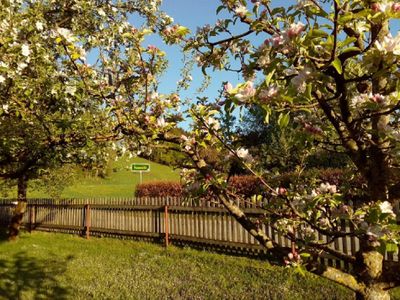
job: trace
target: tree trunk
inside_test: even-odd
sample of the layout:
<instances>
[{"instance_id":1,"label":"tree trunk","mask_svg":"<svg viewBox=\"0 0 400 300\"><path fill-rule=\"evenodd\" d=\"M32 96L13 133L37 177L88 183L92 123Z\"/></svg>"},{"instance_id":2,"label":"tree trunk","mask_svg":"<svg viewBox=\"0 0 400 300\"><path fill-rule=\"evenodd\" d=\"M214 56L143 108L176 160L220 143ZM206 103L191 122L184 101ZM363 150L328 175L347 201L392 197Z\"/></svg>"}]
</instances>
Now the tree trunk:
<instances>
[{"instance_id":1,"label":"tree trunk","mask_svg":"<svg viewBox=\"0 0 400 300\"><path fill-rule=\"evenodd\" d=\"M378 287L373 285L367 287L361 292L357 292L356 295L356 300L390 300L390 296L389 292Z\"/></svg>"},{"instance_id":2,"label":"tree trunk","mask_svg":"<svg viewBox=\"0 0 400 300\"><path fill-rule=\"evenodd\" d=\"M366 177L368 187L369 197L368 201L384 201L389 199L389 173L388 158L383 149L373 146L371 150L370 163ZM381 142L380 140L376 142Z\"/></svg>"},{"instance_id":3,"label":"tree trunk","mask_svg":"<svg viewBox=\"0 0 400 300\"><path fill-rule=\"evenodd\" d=\"M9 240L16 240L18 236L22 222L24 214L26 210L27 206L27 185L28 181L25 175L22 175L18 180L18 193L17 204L15 208L14 212L9 228Z\"/></svg>"},{"instance_id":4,"label":"tree trunk","mask_svg":"<svg viewBox=\"0 0 400 300\"><path fill-rule=\"evenodd\" d=\"M383 255L370 246L368 246L368 242L364 241L361 241L361 250L357 253L356 258L355 270L359 281L362 288L356 292L356 300L390 300L390 295L388 291L383 289L381 280L383 277L383 265L384 259Z\"/></svg>"},{"instance_id":5,"label":"tree trunk","mask_svg":"<svg viewBox=\"0 0 400 300\"><path fill-rule=\"evenodd\" d=\"M370 200L375 201L382 200L380 201L388 200L389 196L389 158L386 150L390 148L390 143L386 136L387 127L390 121L389 115L382 114L371 118L371 125L372 127L371 138L374 144L370 145L369 154L368 173L367 177ZM372 25L371 30L372 40L383 41L385 37L389 34L389 22L386 20L379 24ZM372 94L377 95L387 95L387 80L383 75L372 79ZM383 58L374 60L373 64L375 69L379 71L383 69Z\"/></svg>"}]
</instances>

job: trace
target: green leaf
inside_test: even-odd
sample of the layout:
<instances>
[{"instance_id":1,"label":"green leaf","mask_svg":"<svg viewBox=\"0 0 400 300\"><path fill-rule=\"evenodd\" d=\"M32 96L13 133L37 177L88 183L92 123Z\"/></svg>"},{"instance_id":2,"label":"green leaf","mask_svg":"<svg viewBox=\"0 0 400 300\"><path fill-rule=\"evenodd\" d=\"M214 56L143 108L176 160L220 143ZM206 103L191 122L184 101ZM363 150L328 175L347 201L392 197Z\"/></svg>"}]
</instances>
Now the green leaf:
<instances>
[{"instance_id":1,"label":"green leaf","mask_svg":"<svg viewBox=\"0 0 400 300\"><path fill-rule=\"evenodd\" d=\"M347 13L349 14L340 15L338 19L338 22L341 24L345 24L345 23L350 21L354 19L354 15L351 13Z\"/></svg>"},{"instance_id":2,"label":"green leaf","mask_svg":"<svg viewBox=\"0 0 400 300\"><path fill-rule=\"evenodd\" d=\"M279 115L278 120L278 124L280 127L281 128L286 128L289 123L290 117L289 112L285 114L283 114L283 113Z\"/></svg>"},{"instance_id":3,"label":"green leaf","mask_svg":"<svg viewBox=\"0 0 400 300\"><path fill-rule=\"evenodd\" d=\"M354 37L349 37L347 38L342 42L339 43L340 46L343 47L355 42L356 41L358 40Z\"/></svg>"},{"instance_id":4,"label":"green leaf","mask_svg":"<svg viewBox=\"0 0 400 300\"><path fill-rule=\"evenodd\" d=\"M307 100L312 101L313 97L312 96L312 83L308 83L306 87L306 93L305 93Z\"/></svg>"},{"instance_id":5,"label":"green leaf","mask_svg":"<svg viewBox=\"0 0 400 300\"><path fill-rule=\"evenodd\" d=\"M388 242L386 244L386 251L389 252L397 252L398 247L397 244Z\"/></svg>"},{"instance_id":6,"label":"green leaf","mask_svg":"<svg viewBox=\"0 0 400 300\"><path fill-rule=\"evenodd\" d=\"M190 30L186 27L182 26L179 26L176 31L177 34L181 36L184 36L190 32Z\"/></svg>"},{"instance_id":7,"label":"green leaf","mask_svg":"<svg viewBox=\"0 0 400 300\"><path fill-rule=\"evenodd\" d=\"M343 72L341 60L338 58L336 58L331 64L336 70L339 74L342 74Z\"/></svg>"},{"instance_id":8,"label":"green leaf","mask_svg":"<svg viewBox=\"0 0 400 300\"><path fill-rule=\"evenodd\" d=\"M267 125L268 124L270 120L270 112L267 112L265 116L264 121Z\"/></svg>"},{"instance_id":9,"label":"green leaf","mask_svg":"<svg viewBox=\"0 0 400 300\"><path fill-rule=\"evenodd\" d=\"M266 86L269 86L271 80L275 72L275 69L267 75L265 81Z\"/></svg>"},{"instance_id":10,"label":"green leaf","mask_svg":"<svg viewBox=\"0 0 400 300\"><path fill-rule=\"evenodd\" d=\"M223 8L224 10L224 5L221 5L217 8L216 13L216 14L220 14L219 13Z\"/></svg>"},{"instance_id":11,"label":"green leaf","mask_svg":"<svg viewBox=\"0 0 400 300\"><path fill-rule=\"evenodd\" d=\"M361 53L361 52L360 48L356 47L351 47L347 48L343 50L342 50L341 54L346 53L353 52L357 52Z\"/></svg>"},{"instance_id":12,"label":"green leaf","mask_svg":"<svg viewBox=\"0 0 400 300\"><path fill-rule=\"evenodd\" d=\"M76 60L80 58L81 55L79 55L81 54L76 52L71 55L72 60Z\"/></svg>"},{"instance_id":13,"label":"green leaf","mask_svg":"<svg viewBox=\"0 0 400 300\"><path fill-rule=\"evenodd\" d=\"M317 29L312 29L309 34L310 36L314 38L323 37L323 38L329 36L329 34L323 30Z\"/></svg>"}]
</instances>

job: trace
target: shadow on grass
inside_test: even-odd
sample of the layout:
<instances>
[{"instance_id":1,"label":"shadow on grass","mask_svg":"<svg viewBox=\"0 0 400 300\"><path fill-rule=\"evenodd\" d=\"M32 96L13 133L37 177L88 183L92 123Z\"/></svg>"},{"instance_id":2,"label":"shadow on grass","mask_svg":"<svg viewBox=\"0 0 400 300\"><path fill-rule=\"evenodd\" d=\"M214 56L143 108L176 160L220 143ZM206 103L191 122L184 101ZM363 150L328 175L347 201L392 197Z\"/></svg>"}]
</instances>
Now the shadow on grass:
<instances>
[{"instance_id":1,"label":"shadow on grass","mask_svg":"<svg viewBox=\"0 0 400 300\"><path fill-rule=\"evenodd\" d=\"M8 228L5 226L0 226L0 243L2 243L8 241Z\"/></svg>"},{"instance_id":2,"label":"shadow on grass","mask_svg":"<svg viewBox=\"0 0 400 300\"><path fill-rule=\"evenodd\" d=\"M0 260L0 295L5 297L1 299L66 299L70 296L68 289L60 285L56 276L62 275L66 270L68 261L72 259L72 257L67 258L66 260L52 259L49 260L39 259L28 256L26 252L20 252L5 260Z\"/></svg>"}]
</instances>

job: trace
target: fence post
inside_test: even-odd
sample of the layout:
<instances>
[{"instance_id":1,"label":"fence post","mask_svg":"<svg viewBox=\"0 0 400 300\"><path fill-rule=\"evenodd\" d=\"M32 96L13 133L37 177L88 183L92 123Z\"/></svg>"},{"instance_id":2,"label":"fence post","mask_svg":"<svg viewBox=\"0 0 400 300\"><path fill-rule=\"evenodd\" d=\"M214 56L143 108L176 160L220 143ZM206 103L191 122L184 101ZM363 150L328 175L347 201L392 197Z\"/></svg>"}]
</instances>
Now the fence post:
<instances>
[{"instance_id":1,"label":"fence post","mask_svg":"<svg viewBox=\"0 0 400 300\"><path fill-rule=\"evenodd\" d=\"M90 213L90 205L88 204L86 204L84 208L85 214L85 229L86 239L89 239L90 237L90 220L91 222Z\"/></svg>"},{"instance_id":2,"label":"fence post","mask_svg":"<svg viewBox=\"0 0 400 300\"><path fill-rule=\"evenodd\" d=\"M29 233L33 232L32 231L33 225L33 211L35 206L33 205L35 204L30 204L29 207L30 205L29 214Z\"/></svg>"},{"instance_id":3,"label":"fence post","mask_svg":"<svg viewBox=\"0 0 400 300\"><path fill-rule=\"evenodd\" d=\"M164 216L165 232L165 247L168 247L169 243L169 226L168 222L169 218L168 213L168 205L165 205Z\"/></svg>"}]
</instances>

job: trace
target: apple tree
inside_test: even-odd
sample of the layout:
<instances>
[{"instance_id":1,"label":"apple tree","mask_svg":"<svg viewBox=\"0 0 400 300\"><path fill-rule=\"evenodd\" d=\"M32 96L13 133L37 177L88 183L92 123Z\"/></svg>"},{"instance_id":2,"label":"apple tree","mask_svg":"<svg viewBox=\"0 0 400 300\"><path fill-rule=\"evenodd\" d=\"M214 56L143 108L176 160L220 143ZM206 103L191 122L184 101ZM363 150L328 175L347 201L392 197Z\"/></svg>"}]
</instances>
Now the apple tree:
<instances>
[{"instance_id":1,"label":"apple tree","mask_svg":"<svg viewBox=\"0 0 400 300\"><path fill-rule=\"evenodd\" d=\"M178 95L158 95L157 90L158 76L165 69L166 63L165 53L156 47L146 44L146 36L172 28L173 19L159 10L160 0L94 1L69 0L57 1L50 0L42 1L3 1L0 5L0 125L2 134L0 140L0 178L16 182L18 187L18 202L10 227L10 239L17 236L26 207L27 182L65 164L78 164L87 167L104 164L108 157L110 147L137 149L147 144L153 135L170 128L171 109L179 103ZM184 27L176 25L162 36L174 41L187 33ZM123 135L129 133L130 138L122 142Z\"/></svg>"},{"instance_id":2,"label":"apple tree","mask_svg":"<svg viewBox=\"0 0 400 300\"><path fill-rule=\"evenodd\" d=\"M384 260L385 251L396 251L399 240L399 229L393 209L398 199L399 162L400 54L400 34L391 31L393 25L399 24L400 3L392 1L350 0L323 0L288 1L288 7L276 7L273 0L222 0L216 12L225 11L232 18L218 20L217 24L204 26L185 43L186 50L191 51L195 60L205 73L209 69L234 71L242 74L243 82L235 86L225 83L225 98L221 108L229 111L252 105L260 108L267 123L271 113L278 114L278 124L283 128L293 121L300 136L307 132L310 147L322 147L331 151L344 152L350 159L357 175L366 180L365 191L359 190L361 200L353 204L342 195L341 187L322 182L317 185L300 183L287 188L269 185L266 179L269 170L259 171L258 162L250 156L247 149L234 147L232 141L224 137L215 121L220 109L221 102L194 106L191 110L195 123L192 137L182 137L182 146L191 159L193 170L187 170L187 179L192 182L202 179L203 187L211 190L237 221L274 255L279 256L289 265L306 266L312 271L352 289L359 299L390 299L388 290L399 285L399 263ZM260 219L250 218L230 200L239 197L227 188L226 175L208 163L201 155L202 149L208 147L229 150L232 155L242 159L242 163L262 181L269 196L269 203L262 206L266 214ZM266 221L292 241L292 249L283 248L261 230L259 224ZM331 246L337 239L346 237L358 238L361 248L355 255L334 250ZM320 265L316 259L322 253L327 253L354 266L350 271ZM353 231L341 225L343 220L352 224ZM318 234L327 235L327 241L318 241Z\"/></svg>"}]
</instances>

